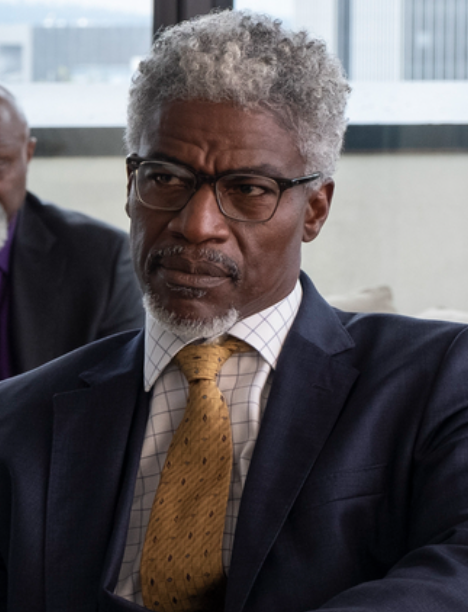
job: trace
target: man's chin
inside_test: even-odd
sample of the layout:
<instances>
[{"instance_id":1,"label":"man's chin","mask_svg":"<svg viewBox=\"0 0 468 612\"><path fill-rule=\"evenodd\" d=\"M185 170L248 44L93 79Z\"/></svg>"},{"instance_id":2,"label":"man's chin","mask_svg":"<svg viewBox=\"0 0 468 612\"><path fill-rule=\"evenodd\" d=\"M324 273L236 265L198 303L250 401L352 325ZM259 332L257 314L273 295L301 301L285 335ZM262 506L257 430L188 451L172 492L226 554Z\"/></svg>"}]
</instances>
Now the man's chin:
<instances>
[{"instance_id":1,"label":"man's chin","mask_svg":"<svg viewBox=\"0 0 468 612\"><path fill-rule=\"evenodd\" d=\"M183 317L162 307L157 297L147 293L143 297L143 302L146 312L159 322L162 328L175 334L188 342L201 338L214 338L227 333L240 318L237 310L232 307L223 316L210 318L199 318Z\"/></svg>"}]
</instances>

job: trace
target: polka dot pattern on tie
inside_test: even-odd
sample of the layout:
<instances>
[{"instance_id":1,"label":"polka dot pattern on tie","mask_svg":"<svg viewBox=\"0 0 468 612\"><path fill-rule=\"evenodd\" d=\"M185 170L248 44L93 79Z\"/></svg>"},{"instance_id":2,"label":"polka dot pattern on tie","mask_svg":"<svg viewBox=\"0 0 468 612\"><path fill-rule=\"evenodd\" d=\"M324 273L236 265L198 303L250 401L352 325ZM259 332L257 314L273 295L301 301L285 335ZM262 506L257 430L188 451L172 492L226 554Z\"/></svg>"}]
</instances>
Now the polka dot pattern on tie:
<instances>
[{"instance_id":1,"label":"polka dot pattern on tie","mask_svg":"<svg viewBox=\"0 0 468 612\"><path fill-rule=\"evenodd\" d=\"M172 440L156 494L146 535L140 569L143 598L146 608L164 612L172 612L220 609L224 595L224 576L221 553L222 541L232 462L232 439L228 408L216 384L216 378L223 364L234 352L251 350L246 343L229 337L225 344L215 345L210 344L190 345L181 350L175 359L189 382L189 396L184 417Z\"/></svg>"}]
</instances>

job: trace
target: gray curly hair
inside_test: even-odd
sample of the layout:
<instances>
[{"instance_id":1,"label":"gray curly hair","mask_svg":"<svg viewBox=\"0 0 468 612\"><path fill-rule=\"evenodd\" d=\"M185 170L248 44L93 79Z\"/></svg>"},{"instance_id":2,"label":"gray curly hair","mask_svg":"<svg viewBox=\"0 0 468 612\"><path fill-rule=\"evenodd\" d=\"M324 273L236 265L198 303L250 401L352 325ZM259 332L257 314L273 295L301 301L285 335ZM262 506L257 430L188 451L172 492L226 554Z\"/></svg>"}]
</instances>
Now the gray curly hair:
<instances>
[{"instance_id":1,"label":"gray curly hair","mask_svg":"<svg viewBox=\"0 0 468 612\"><path fill-rule=\"evenodd\" d=\"M168 28L158 33L150 55L141 62L133 80L130 92L126 141L129 151L137 150L147 119L162 101L201 99L213 102L231 102L248 110L268 110L278 117L285 126L296 134L298 148L304 159L308 171L320 170L325 177L332 175L341 149L346 125L344 114L347 97L350 90L339 61L327 53L325 42L310 37L306 31L294 32L282 28L280 21L248 11L232 11L228 10L204 15Z\"/></svg>"}]
</instances>

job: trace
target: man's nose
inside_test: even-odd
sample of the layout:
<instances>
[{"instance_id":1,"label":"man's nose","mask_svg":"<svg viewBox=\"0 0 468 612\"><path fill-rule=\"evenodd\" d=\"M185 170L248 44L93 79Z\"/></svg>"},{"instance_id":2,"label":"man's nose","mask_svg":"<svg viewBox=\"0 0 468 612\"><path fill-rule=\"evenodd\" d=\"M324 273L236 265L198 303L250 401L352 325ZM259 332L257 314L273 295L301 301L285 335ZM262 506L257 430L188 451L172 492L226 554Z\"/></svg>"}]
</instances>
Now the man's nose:
<instances>
[{"instance_id":1,"label":"man's nose","mask_svg":"<svg viewBox=\"0 0 468 612\"><path fill-rule=\"evenodd\" d=\"M168 225L169 230L182 236L189 242L193 244L198 244L210 241L221 242L227 239L230 231L228 221L221 212L218 206L213 185L205 183L194 193L185 207L171 219Z\"/></svg>"}]
</instances>

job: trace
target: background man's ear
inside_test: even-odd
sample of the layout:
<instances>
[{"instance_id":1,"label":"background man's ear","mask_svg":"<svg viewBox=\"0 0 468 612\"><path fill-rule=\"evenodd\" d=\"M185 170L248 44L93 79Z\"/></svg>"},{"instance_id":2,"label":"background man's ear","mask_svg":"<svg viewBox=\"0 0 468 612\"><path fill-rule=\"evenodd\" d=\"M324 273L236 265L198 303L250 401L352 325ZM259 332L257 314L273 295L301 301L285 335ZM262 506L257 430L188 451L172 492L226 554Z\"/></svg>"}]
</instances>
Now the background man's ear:
<instances>
[{"instance_id":1,"label":"background man's ear","mask_svg":"<svg viewBox=\"0 0 468 612\"><path fill-rule=\"evenodd\" d=\"M303 242L309 242L315 239L319 233L328 216L334 191L335 185L333 179L328 179L320 188L318 191L313 191L310 196L304 217Z\"/></svg>"},{"instance_id":2,"label":"background man's ear","mask_svg":"<svg viewBox=\"0 0 468 612\"><path fill-rule=\"evenodd\" d=\"M28 141L27 146L27 162L29 163L33 156L36 147L37 141L38 140L34 137L30 137Z\"/></svg>"}]
</instances>

